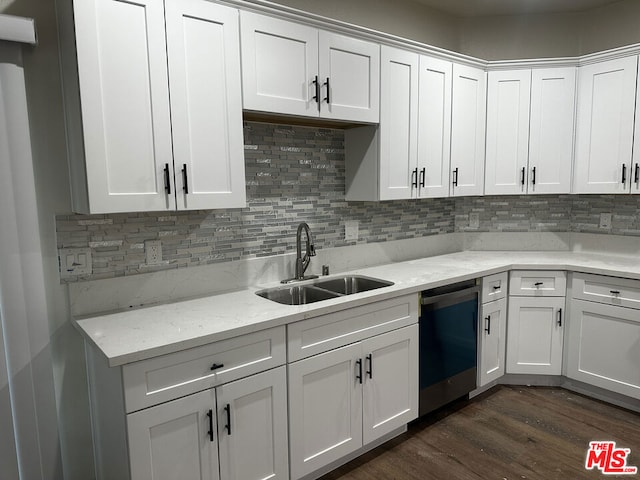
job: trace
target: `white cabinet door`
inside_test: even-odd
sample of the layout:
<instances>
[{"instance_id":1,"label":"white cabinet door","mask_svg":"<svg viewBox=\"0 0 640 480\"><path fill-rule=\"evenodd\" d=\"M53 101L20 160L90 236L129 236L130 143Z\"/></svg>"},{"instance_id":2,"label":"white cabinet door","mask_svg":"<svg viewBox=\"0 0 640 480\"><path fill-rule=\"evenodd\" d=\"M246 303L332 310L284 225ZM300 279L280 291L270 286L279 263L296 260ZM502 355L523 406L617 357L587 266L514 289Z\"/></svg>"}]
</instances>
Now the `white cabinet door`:
<instances>
[{"instance_id":1,"label":"white cabinet door","mask_svg":"<svg viewBox=\"0 0 640 480\"><path fill-rule=\"evenodd\" d=\"M319 105L314 98L317 91L313 82L318 74L318 29L296 23L247 12L242 10L240 14L241 20L243 97L244 109L307 116L318 116Z\"/></svg>"},{"instance_id":2,"label":"white cabinet door","mask_svg":"<svg viewBox=\"0 0 640 480\"><path fill-rule=\"evenodd\" d=\"M412 185L417 185L417 147L418 107L417 103L418 81L418 54L390 47L383 46L381 50L381 72L382 76L381 87L381 109L379 133L380 137L380 158L379 163L380 175L379 200L405 199L411 198L417 191Z\"/></svg>"},{"instance_id":3,"label":"white cabinet door","mask_svg":"<svg viewBox=\"0 0 640 480\"><path fill-rule=\"evenodd\" d=\"M513 71L491 71L488 75L486 161L485 170L485 194L520 194L526 192L528 155L530 95L531 85L531 70L517 70Z\"/></svg>"},{"instance_id":4,"label":"white cabinet door","mask_svg":"<svg viewBox=\"0 0 640 480\"><path fill-rule=\"evenodd\" d=\"M576 154L574 172L574 193L624 193L630 191L631 164L633 141L636 91L637 55L579 67L578 72L578 98L577 113Z\"/></svg>"},{"instance_id":5,"label":"white cabinet door","mask_svg":"<svg viewBox=\"0 0 640 480\"><path fill-rule=\"evenodd\" d=\"M557 297L534 298L529 297L510 297L508 309L507 348L506 373L561 375L562 351L565 297Z\"/></svg>"},{"instance_id":6,"label":"white cabinet door","mask_svg":"<svg viewBox=\"0 0 640 480\"><path fill-rule=\"evenodd\" d=\"M220 477L224 480L289 480L288 467L287 403L286 388L286 366L278 368L248 377L216 388L219 434Z\"/></svg>"},{"instance_id":7,"label":"white cabinet door","mask_svg":"<svg viewBox=\"0 0 640 480\"><path fill-rule=\"evenodd\" d=\"M418 410L418 325L413 325L365 340L362 344L364 365L363 416L363 443L366 444L400 427L417 418Z\"/></svg>"},{"instance_id":8,"label":"white cabinet door","mask_svg":"<svg viewBox=\"0 0 640 480\"><path fill-rule=\"evenodd\" d=\"M450 167L452 175L451 183L452 187L451 192L452 196L482 195L484 187L485 133L486 119L486 72L480 69L463 65L453 64L452 115L451 138L451 162Z\"/></svg>"},{"instance_id":9,"label":"white cabinet door","mask_svg":"<svg viewBox=\"0 0 640 480\"><path fill-rule=\"evenodd\" d=\"M297 479L347 455L362 446L362 379L357 379L358 373L364 373L362 364L356 362L361 359L361 344L357 343L292 363L288 365L289 384L290 467L292 479Z\"/></svg>"},{"instance_id":10,"label":"white cabinet door","mask_svg":"<svg viewBox=\"0 0 640 480\"><path fill-rule=\"evenodd\" d=\"M640 311L632 309L578 300L572 300L567 347L567 376L574 379L612 391L640 399Z\"/></svg>"},{"instance_id":11,"label":"white cabinet door","mask_svg":"<svg viewBox=\"0 0 640 480\"><path fill-rule=\"evenodd\" d=\"M242 207L246 206L243 145L239 31L237 10L201 0L166 0L166 22L172 122L177 204L178 209L206 209Z\"/></svg>"},{"instance_id":12,"label":"white cabinet door","mask_svg":"<svg viewBox=\"0 0 640 480\"><path fill-rule=\"evenodd\" d=\"M548 194L571 193L571 177L573 158L576 79L576 67L562 68L534 69L532 73L529 153L528 193Z\"/></svg>"},{"instance_id":13,"label":"white cabinet door","mask_svg":"<svg viewBox=\"0 0 640 480\"><path fill-rule=\"evenodd\" d=\"M175 208L175 199L165 191L165 168L172 170L172 153L169 96L163 3L153 0L134 0L126 2L114 0L75 0L74 5L78 69L84 140L86 175L90 213L106 213L140 211L158 211ZM168 176L167 190L173 191L173 174Z\"/></svg>"},{"instance_id":14,"label":"white cabinet door","mask_svg":"<svg viewBox=\"0 0 640 480\"><path fill-rule=\"evenodd\" d=\"M449 195L451 136L452 80L453 64L449 62L421 55L420 60L419 88L418 149L418 190L420 198L435 197L445 197Z\"/></svg>"},{"instance_id":15,"label":"white cabinet door","mask_svg":"<svg viewBox=\"0 0 640 480\"><path fill-rule=\"evenodd\" d=\"M478 386L481 387L503 376L505 372L506 323L507 319L507 298L503 298L489 303L482 304L482 314L480 323L479 362L479 375Z\"/></svg>"},{"instance_id":16,"label":"white cabinet door","mask_svg":"<svg viewBox=\"0 0 640 480\"><path fill-rule=\"evenodd\" d=\"M320 117L352 121L375 123L379 123L380 79L380 48L378 44L320 30L319 35L319 72L321 88Z\"/></svg>"},{"instance_id":17,"label":"white cabinet door","mask_svg":"<svg viewBox=\"0 0 640 480\"><path fill-rule=\"evenodd\" d=\"M214 390L208 390L127 415L127 423L131 476L132 480L210 480L219 478L218 471L217 440Z\"/></svg>"}]
</instances>

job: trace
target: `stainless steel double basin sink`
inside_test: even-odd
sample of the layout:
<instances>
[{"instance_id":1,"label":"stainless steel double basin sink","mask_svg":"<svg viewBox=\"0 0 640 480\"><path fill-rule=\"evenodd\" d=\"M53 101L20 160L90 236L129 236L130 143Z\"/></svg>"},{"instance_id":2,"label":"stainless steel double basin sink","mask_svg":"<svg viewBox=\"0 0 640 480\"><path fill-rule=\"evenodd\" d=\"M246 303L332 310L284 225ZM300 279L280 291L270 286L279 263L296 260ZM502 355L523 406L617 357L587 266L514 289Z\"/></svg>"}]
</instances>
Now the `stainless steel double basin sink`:
<instances>
[{"instance_id":1,"label":"stainless steel double basin sink","mask_svg":"<svg viewBox=\"0 0 640 480\"><path fill-rule=\"evenodd\" d=\"M393 285L393 282L364 276L348 275L349 276L336 277L328 279L320 279L310 283L271 288L258 291L256 294L262 297L282 304L291 305L302 305L362 292Z\"/></svg>"}]
</instances>

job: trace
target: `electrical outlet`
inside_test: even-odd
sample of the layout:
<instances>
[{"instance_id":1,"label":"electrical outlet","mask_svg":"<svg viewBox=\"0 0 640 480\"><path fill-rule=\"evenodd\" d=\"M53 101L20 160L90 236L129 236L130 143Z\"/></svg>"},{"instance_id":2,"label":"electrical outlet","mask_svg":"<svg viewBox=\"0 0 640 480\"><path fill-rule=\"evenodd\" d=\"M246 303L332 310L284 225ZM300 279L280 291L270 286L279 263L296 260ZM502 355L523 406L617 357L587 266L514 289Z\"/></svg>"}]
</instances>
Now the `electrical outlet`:
<instances>
[{"instance_id":1,"label":"electrical outlet","mask_svg":"<svg viewBox=\"0 0 640 480\"><path fill-rule=\"evenodd\" d=\"M603 229L610 229L612 225L612 214L610 213L601 213L600 216L600 222L599 227Z\"/></svg>"},{"instance_id":2,"label":"electrical outlet","mask_svg":"<svg viewBox=\"0 0 640 480\"><path fill-rule=\"evenodd\" d=\"M359 227L359 223L356 219L355 221L345 221L345 240L348 241L358 240Z\"/></svg>"},{"instance_id":3,"label":"electrical outlet","mask_svg":"<svg viewBox=\"0 0 640 480\"><path fill-rule=\"evenodd\" d=\"M479 213L475 212L473 212L469 214L469 228L477 230L479 227Z\"/></svg>"},{"instance_id":4,"label":"electrical outlet","mask_svg":"<svg viewBox=\"0 0 640 480\"><path fill-rule=\"evenodd\" d=\"M145 240L145 245L146 265L156 265L162 263L162 245L160 240Z\"/></svg>"},{"instance_id":5,"label":"electrical outlet","mask_svg":"<svg viewBox=\"0 0 640 480\"><path fill-rule=\"evenodd\" d=\"M91 248L68 248L68 249L59 249L59 261L61 278L66 278L81 275L90 275L92 272L92 263Z\"/></svg>"}]
</instances>

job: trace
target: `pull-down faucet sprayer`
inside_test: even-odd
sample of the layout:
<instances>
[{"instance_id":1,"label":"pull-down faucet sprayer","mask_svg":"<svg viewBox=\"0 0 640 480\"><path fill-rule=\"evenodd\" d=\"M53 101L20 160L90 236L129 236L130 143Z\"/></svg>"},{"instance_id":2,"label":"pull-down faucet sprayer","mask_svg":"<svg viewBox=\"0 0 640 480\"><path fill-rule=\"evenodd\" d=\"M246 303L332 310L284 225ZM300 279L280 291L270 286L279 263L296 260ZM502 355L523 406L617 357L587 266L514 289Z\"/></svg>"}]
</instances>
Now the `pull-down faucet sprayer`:
<instances>
[{"instance_id":1,"label":"pull-down faucet sprayer","mask_svg":"<svg viewBox=\"0 0 640 480\"><path fill-rule=\"evenodd\" d=\"M282 283L291 283L289 282L318 278L318 275L313 275L305 276L305 272L309 265L311 257L316 255L315 249L311 232L307 223L303 222L298 225L296 237L296 253L295 276L294 278L283 280ZM304 230L306 240L304 257L302 254L302 234Z\"/></svg>"}]
</instances>

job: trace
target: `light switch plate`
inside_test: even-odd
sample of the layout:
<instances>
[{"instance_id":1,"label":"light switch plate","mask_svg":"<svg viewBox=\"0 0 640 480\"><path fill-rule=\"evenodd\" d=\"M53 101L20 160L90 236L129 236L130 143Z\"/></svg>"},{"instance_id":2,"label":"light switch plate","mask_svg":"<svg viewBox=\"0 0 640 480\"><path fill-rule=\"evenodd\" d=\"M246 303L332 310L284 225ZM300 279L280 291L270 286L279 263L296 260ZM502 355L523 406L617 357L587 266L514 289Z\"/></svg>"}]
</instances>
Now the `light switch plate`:
<instances>
[{"instance_id":1,"label":"light switch plate","mask_svg":"<svg viewBox=\"0 0 640 480\"><path fill-rule=\"evenodd\" d=\"M61 278L65 278L82 275L90 275L92 272L92 263L91 248L68 248L68 249L59 249L59 261Z\"/></svg>"}]
</instances>

